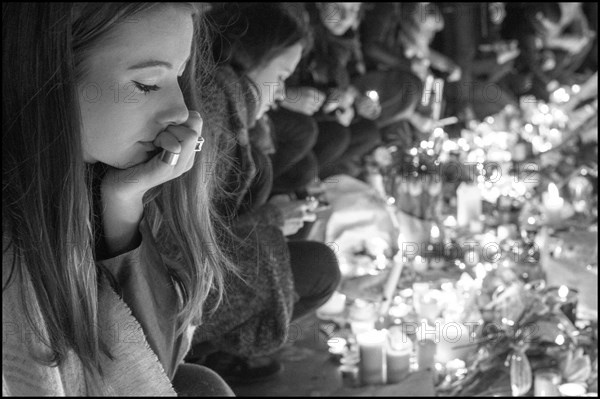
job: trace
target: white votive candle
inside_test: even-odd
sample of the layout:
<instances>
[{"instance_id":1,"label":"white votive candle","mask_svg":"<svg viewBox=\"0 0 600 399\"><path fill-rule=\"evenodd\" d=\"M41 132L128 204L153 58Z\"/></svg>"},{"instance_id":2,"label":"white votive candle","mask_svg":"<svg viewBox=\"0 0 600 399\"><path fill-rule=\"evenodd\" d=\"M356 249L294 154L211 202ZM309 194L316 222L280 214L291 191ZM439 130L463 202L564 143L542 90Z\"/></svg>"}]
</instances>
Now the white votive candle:
<instances>
[{"instance_id":1,"label":"white votive candle","mask_svg":"<svg viewBox=\"0 0 600 399\"><path fill-rule=\"evenodd\" d=\"M377 91L373 90L370 90L366 92L366 94L372 101L377 102L379 101L379 96Z\"/></svg>"},{"instance_id":2,"label":"white votive candle","mask_svg":"<svg viewBox=\"0 0 600 399\"><path fill-rule=\"evenodd\" d=\"M550 183L548 187L548 191L543 194L543 203L546 216L548 222L553 223L557 222L561 220L562 209L564 205L564 199L560 195L557 187L554 183Z\"/></svg>"},{"instance_id":3,"label":"white votive candle","mask_svg":"<svg viewBox=\"0 0 600 399\"><path fill-rule=\"evenodd\" d=\"M361 377L364 384L381 384L385 382L384 367L384 347L386 343L387 335L387 330L371 330L357 335L357 341L360 353L360 365Z\"/></svg>"},{"instance_id":4,"label":"white votive candle","mask_svg":"<svg viewBox=\"0 0 600 399\"><path fill-rule=\"evenodd\" d=\"M424 257L418 255L413 259L412 263L414 271L418 273L423 273L427 271L428 269L428 260Z\"/></svg>"},{"instance_id":5,"label":"white votive candle","mask_svg":"<svg viewBox=\"0 0 600 399\"><path fill-rule=\"evenodd\" d=\"M583 385L575 383L566 383L559 386L559 392L560 392L562 396L567 396L572 397L581 396L585 394L586 394L586 389Z\"/></svg>"},{"instance_id":6,"label":"white votive candle","mask_svg":"<svg viewBox=\"0 0 600 399\"><path fill-rule=\"evenodd\" d=\"M329 348L329 352L333 355L340 355L344 353L346 349L347 342L346 339L339 337L335 337L328 340L327 344Z\"/></svg>"},{"instance_id":7,"label":"white votive candle","mask_svg":"<svg viewBox=\"0 0 600 399\"><path fill-rule=\"evenodd\" d=\"M459 226L470 226L470 221L479 221L482 213L482 199L480 190L478 186L473 184L469 184L462 182L457 189L457 221Z\"/></svg>"}]
</instances>

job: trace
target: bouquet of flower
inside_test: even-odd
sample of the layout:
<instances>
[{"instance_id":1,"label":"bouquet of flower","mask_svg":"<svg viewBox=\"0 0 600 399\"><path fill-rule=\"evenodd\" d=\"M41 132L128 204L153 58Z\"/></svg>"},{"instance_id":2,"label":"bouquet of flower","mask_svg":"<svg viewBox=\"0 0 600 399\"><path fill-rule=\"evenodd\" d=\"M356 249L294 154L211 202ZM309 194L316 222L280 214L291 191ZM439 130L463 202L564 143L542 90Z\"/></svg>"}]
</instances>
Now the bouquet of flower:
<instances>
[{"instance_id":1,"label":"bouquet of flower","mask_svg":"<svg viewBox=\"0 0 600 399\"><path fill-rule=\"evenodd\" d=\"M597 328L591 334L587 334L575 327L558 306L549 299L547 290L543 284L525 284L518 280L517 276L500 267L487 275L483 282L479 304L484 322L478 329L476 338L477 352L466 372L459 379L445 378L437 388L439 394L447 396L480 394L487 389L489 394L500 393L522 396L532 389L535 370L552 366L558 369L564 382L576 382L584 384L591 381L597 373L593 371L592 358L597 363L597 341ZM501 375L507 376L504 387L492 386L500 380Z\"/></svg>"}]
</instances>

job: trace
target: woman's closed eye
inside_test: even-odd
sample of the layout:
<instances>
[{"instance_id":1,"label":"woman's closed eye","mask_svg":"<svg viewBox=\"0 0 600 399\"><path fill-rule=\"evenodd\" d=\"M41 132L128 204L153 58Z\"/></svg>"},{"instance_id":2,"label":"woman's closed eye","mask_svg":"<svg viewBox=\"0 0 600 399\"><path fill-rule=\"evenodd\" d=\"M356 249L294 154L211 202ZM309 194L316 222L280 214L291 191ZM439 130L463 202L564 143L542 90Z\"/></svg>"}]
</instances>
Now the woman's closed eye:
<instances>
[{"instance_id":1,"label":"woman's closed eye","mask_svg":"<svg viewBox=\"0 0 600 399\"><path fill-rule=\"evenodd\" d=\"M152 91L156 91L160 89L158 86L154 85L145 85L135 81L132 81L138 90L139 90L145 94Z\"/></svg>"}]
</instances>

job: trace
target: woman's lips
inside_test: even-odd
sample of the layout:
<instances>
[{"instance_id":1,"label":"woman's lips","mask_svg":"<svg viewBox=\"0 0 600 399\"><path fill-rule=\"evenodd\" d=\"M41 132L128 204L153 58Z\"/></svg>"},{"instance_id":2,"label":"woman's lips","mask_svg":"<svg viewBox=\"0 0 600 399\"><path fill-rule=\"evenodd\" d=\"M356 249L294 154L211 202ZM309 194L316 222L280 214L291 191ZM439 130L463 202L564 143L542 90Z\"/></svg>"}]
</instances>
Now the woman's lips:
<instances>
[{"instance_id":1,"label":"woman's lips","mask_svg":"<svg viewBox=\"0 0 600 399\"><path fill-rule=\"evenodd\" d=\"M140 141L139 143L143 145L148 151L153 151L157 148L153 143L153 141Z\"/></svg>"}]
</instances>

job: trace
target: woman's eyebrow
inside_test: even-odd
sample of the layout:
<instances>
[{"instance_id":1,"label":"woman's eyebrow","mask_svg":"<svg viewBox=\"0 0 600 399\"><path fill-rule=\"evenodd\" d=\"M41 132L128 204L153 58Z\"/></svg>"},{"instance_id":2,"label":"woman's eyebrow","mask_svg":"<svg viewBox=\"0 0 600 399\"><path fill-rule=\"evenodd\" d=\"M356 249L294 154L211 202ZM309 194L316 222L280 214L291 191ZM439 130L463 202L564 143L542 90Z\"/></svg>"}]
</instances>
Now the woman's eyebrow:
<instances>
[{"instance_id":1,"label":"woman's eyebrow","mask_svg":"<svg viewBox=\"0 0 600 399\"><path fill-rule=\"evenodd\" d=\"M155 60L147 60L149 61L144 61L129 67L128 70L135 70L148 68L157 67L164 67L168 69L172 69L173 67L171 63L163 61Z\"/></svg>"}]
</instances>

